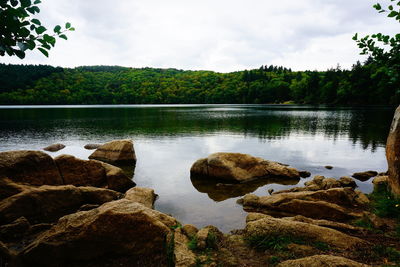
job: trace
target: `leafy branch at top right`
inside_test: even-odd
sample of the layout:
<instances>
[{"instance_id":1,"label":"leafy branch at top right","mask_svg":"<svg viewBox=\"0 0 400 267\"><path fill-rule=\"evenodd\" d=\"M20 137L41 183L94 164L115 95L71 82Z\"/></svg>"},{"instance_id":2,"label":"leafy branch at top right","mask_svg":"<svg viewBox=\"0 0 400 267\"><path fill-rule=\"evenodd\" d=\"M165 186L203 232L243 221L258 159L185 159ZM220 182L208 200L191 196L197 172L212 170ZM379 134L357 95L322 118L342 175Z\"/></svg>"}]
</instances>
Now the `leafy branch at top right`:
<instances>
[{"instance_id":1,"label":"leafy branch at top right","mask_svg":"<svg viewBox=\"0 0 400 267\"><path fill-rule=\"evenodd\" d=\"M357 43L358 46L361 50L361 55L368 55L376 62L380 65L386 67L391 78L391 83L396 84L400 84L400 32L392 36L381 33L377 33L360 38L356 33L353 38ZM384 13L390 18L395 20L400 23L400 1L392 0L387 0L389 3L383 6L379 2L373 6L379 13Z\"/></svg>"}]
</instances>

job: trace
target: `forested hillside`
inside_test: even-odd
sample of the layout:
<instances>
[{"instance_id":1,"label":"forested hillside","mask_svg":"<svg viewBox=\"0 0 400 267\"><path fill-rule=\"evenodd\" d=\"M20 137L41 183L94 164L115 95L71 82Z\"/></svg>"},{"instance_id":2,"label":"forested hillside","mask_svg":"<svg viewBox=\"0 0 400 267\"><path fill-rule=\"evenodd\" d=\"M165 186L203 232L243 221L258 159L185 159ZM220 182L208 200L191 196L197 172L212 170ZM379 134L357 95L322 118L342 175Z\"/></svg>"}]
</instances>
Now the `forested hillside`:
<instances>
[{"instance_id":1,"label":"forested hillside","mask_svg":"<svg viewBox=\"0 0 400 267\"><path fill-rule=\"evenodd\" d=\"M287 68L272 66L263 66L258 69L241 71L229 73L218 73L210 71L187 71L172 69L163 69L145 68L139 69L111 66L80 67L72 69L38 65L10 65L0 64L0 104L160 104L193 103L280 103L291 101L296 103L319 104L339 104L343 105L352 104L400 104L400 86L390 79L387 68L369 60L364 64L356 63L351 70L331 69L323 72L313 71L294 72Z\"/></svg>"}]
</instances>

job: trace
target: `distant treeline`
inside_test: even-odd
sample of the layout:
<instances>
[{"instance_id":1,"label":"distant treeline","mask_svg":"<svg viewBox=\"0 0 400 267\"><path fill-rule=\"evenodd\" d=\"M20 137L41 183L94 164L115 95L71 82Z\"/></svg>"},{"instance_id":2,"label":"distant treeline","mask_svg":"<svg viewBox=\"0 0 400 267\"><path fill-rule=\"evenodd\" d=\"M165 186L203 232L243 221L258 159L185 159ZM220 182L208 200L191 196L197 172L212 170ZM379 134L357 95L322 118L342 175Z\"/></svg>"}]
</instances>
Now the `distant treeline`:
<instances>
[{"instance_id":1,"label":"distant treeline","mask_svg":"<svg viewBox=\"0 0 400 267\"><path fill-rule=\"evenodd\" d=\"M139 69L114 66L102 66L80 67L72 69L39 65L12 65L0 64L0 104L164 104L197 103L240 103L247 104L282 103L290 101L295 103L316 104L359 105L395 105L400 103L400 86L392 81L386 67L378 65L370 60L363 64L358 62L349 70L343 70L339 67L325 71L293 71L284 67L270 66L262 66L258 69L241 71L229 73L218 73L210 71L186 71L174 69L166 69L144 68Z\"/></svg>"}]
</instances>

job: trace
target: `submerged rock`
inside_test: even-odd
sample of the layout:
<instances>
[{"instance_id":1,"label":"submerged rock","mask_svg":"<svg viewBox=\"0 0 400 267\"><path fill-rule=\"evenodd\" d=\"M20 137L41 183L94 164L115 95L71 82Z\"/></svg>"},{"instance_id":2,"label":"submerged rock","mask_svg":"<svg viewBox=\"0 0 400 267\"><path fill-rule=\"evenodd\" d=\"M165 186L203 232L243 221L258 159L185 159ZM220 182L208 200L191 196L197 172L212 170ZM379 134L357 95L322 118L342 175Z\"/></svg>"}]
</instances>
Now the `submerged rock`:
<instances>
[{"instance_id":1,"label":"submerged rock","mask_svg":"<svg viewBox=\"0 0 400 267\"><path fill-rule=\"evenodd\" d=\"M136 161L136 157L134 149L132 140L117 140L106 143L97 148L95 152L92 153L89 157L89 159L94 159L110 163L117 164L134 164Z\"/></svg>"},{"instance_id":2,"label":"submerged rock","mask_svg":"<svg viewBox=\"0 0 400 267\"><path fill-rule=\"evenodd\" d=\"M6 152L0 152L0 177L6 177L17 183L24 183L32 185L62 185L63 181L54 160L46 153L39 151L10 151Z\"/></svg>"},{"instance_id":3,"label":"submerged rock","mask_svg":"<svg viewBox=\"0 0 400 267\"><path fill-rule=\"evenodd\" d=\"M317 255L293 260L288 260L281 263L276 266L279 267L319 267L323 266L330 267L368 267L368 265L356 262L352 260L343 257L328 255Z\"/></svg>"},{"instance_id":4,"label":"submerged rock","mask_svg":"<svg viewBox=\"0 0 400 267\"><path fill-rule=\"evenodd\" d=\"M65 149L65 145L61 144L53 144L44 148L43 149L43 150L51 152L56 152L63 149L64 147Z\"/></svg>"},{"instance_id":5,"label":"submerged rock","mask_svg":"<svg viewBox=\"0 0 400 267\"><path fill-rule=\"evenodd\" d=\"M204 158L197 161L191 166L191 174L193 175L220 179L225 181L242 182L247 182L259 178L281 177L283 179L299 179L300 175L299 171L286 165L276 162L269 161L264 159L245 154L235 153L216 153L211 155L207 158Z\"/></svg>"},{"instance_id":6,"label":"submerged rock","mask_svg":"<svg viewBox=\"0 0 400 267\"><path fill-rule=\"evenodd\" d=\"M101 144L87 144L83 147L88 150L93 150L98 148L103 145Z\"/></svg>"},{"instance_id":7,"label":"submerged rock","mask_svg":"<svg viewBox=\"0 0 400 267\"><path fill-rule=\"evenodd\" d=\"M93 210L75 213L61 218L55 226L42 234L21 253L25 263L34 266L70 266L82 262L100 263L111 258L114 262L121 257L128 258L131 266L140 266L140 262L147 259L162 266L166 266L168 245L172 236L171 227L177 224L176 220L169 216L148 208L138 203L126 199L122 199L117 201L109 202Z\"/></svg>"},{"instance_id":8,"label":"submerged rock","mask_svg":"<svg viewBox=\"0 0 400 267\"><path fill-rule=\"evenodd\" d=\"M366 181L373 177L377 176L378 174L378 172L374 171L364 171L366 172L361 172L355 173L351 176L361 181Z\"/></svg>"}]
</instances>

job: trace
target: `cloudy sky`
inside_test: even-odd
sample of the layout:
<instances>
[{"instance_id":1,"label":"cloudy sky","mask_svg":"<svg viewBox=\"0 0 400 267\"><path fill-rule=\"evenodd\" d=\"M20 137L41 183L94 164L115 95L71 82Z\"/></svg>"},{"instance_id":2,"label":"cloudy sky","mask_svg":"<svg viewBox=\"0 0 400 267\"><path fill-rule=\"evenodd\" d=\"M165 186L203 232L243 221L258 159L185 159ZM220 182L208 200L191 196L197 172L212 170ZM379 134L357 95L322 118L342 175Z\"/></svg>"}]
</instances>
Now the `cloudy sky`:
<instances>
[{"instance_id":1,"label":"cloudy sky","mask_svg":"<svg viewBox=\"0 0 400 267\"><path fill-rule=\"evenodd\" d=\"M172 68L226 72L254 68L264 65L282 65L297 70L311 69L324 70L339 64L346 69L358 60L366 59L358 55L359 51L352 37L356 32L363 34L379 32L391 33L398 32L398 24L379 14L371 7L376 0L206 0L42 0L40 18L45 26L51 29L57 24L72 23L77 31L68 33L69 41L59 40L47 59L38 52L32 52L23 60L7 57L0 58L4 63L47 64L68 67L84 65L118 65L132 67L149 67Z\"/></svg>"}]
</instances>

